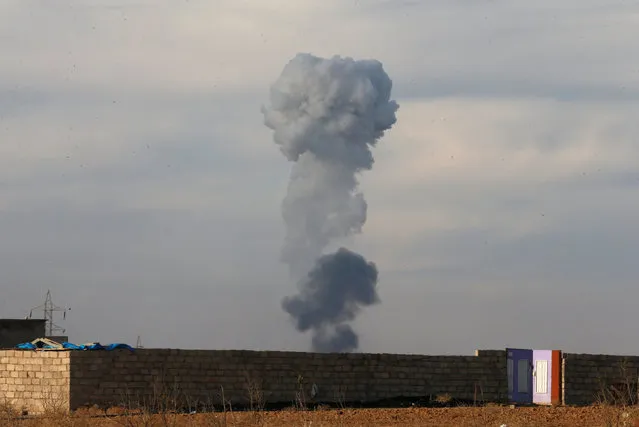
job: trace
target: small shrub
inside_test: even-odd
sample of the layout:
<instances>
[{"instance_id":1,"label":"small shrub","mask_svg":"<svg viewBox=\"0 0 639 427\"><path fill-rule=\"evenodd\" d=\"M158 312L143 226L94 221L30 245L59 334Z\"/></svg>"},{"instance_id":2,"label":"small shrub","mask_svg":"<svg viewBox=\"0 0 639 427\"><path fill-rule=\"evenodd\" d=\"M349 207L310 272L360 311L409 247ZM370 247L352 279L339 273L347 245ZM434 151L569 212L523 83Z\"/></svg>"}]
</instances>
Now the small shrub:
<instances>
[{"instance_id":1,"label":"small shrub","mask_svg":"<svg viewBox=\"0 0 639 427\"><path fill-rule=\"evenodd\" d=\"M453 399L451 394L447 393L442 393L444 394L439 394L435 397L434 401L442 405L447 405L451 403Z\"/></svg>"}]
</instances>

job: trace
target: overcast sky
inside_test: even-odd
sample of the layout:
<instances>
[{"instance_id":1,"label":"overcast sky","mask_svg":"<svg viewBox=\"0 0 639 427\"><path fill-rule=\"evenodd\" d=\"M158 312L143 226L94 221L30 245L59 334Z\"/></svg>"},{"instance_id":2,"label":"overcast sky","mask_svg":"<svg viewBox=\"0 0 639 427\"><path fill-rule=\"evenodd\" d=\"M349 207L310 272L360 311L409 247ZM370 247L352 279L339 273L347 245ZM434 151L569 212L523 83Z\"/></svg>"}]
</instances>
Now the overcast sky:
<instances>
[{"instance_id":1,"label":"overcast sky","mask_svg":"<svg viewBox=\"0 0 639 427\"><path fill-rule=\"evenodd\" d=\"M639 4L628 0L439 0L267 0L103 0L63 1L3 0L0 6L0 317L24 317L51 290L56 304L73 308L63 325L73 342L135 342L139 334L145 347L308 350L310 337L296 331L279 302L297 290L279 256L285 234L280 211L291 166L275 144L259 110L285 64L299 52L380 60L393 82L393 98L400 104L397 123L374 150L375 166L360 177L368 205L368 220L361 234L338 243L360 252L378 265L381 304L366 308L355 322L363 352L470 354L477 348L555 348L573 352L639 354L636 327L639 292Z\"/></svg>"}]
</instances>

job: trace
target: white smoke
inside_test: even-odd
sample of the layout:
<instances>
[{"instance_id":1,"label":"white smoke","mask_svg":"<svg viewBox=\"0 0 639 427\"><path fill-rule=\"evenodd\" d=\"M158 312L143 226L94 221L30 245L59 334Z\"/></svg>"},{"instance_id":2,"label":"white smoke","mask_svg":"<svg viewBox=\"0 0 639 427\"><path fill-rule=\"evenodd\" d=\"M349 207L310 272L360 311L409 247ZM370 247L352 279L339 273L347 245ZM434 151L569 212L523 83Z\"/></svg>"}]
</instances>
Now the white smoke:
<instances>
[{"instance_id":1,"label":"white smoke","mask_svg":"<svg viewBox=\"0 0 639 427\"><path fill-rule=\"evenodd\" d=\"M287 159L294 162L287 194L283 202L282 209L287 232L282 259L289 267L291 273L302 289L310 285L308 277L325 248L332 240L360 232L366 220L367 204L358 189L357 173L372 168L374 160L370 149L396 121L397 102L390 100L392 83L378 60L356 60L336 56L330 59L322 59L309 54L299 54L285 66L277 81L271 86L270 105L262 108L266 125L274 131L274 139ZM348 293L339 293L348 286L334 285L328 287L338 294L324 300L334 302L342 298L349 298ZM316 330L315 342L327 342L327 331ZM343 325L335 331L351 330ZM319 315L324 311L314 308L313 312ZM316 281L312 286L323 286Z\"/></svg>"}]
</instances>

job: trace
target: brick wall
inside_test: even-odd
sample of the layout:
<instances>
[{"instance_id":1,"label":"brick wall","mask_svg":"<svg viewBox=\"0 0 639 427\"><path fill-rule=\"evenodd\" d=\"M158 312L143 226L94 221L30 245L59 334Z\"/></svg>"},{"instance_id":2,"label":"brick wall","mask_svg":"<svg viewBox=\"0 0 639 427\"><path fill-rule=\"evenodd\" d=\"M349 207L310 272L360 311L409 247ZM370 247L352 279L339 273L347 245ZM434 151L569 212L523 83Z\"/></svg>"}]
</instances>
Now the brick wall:
<instances>
[{"instance_id":1,"label":"brick wall","mask_svg":"<svg viewBox=\"0 0 639 427\"><path fill-rule=\"evenodd\" d=\"M630 397L637 398L637 382L639 378L639 356L617 356L607 355L573 354L565 353L562 361L563 381L563 403L571 405L578 405L595 403L604 399L611 403L624 403L618 401Z\"/></svg>"},{"instance_id":2,"label":"brick wall","mask_svg":"<svg viewBox=\"0 0 639 427\"><path fill-rule=\"evenodd\" d=\"M70 361L69 352L63 351L53 351L41 352L14 350L0 350L0 404L8 405L18 410L33 413L39 413L47 411L69 411L69 397Z\"/></svg>"},{"instance_id":3,"label":"brick wall","mask_svg":"<svg viewBox=\"0 0 639 427\"><path fill-rule=\"evenodd\" d=\"M503 401L507 395L506 351L479 351L476 356L439 356L376 354L323 354L288 352L222 351L139 349L133 353L123 350L105 352L0 350L0 403L33 413L62 409L75 409L86 405L159 404L174 396L182 403L220 405L222 389L227 401L245 405L253 394L250 389L263 393L263 399L270 403L293 404L301 389L306 401L310 403L313 383L318 391L315 401L353 403L380 400L397 397L424 397L448 394L457 399L492 401ZM639 357L579 354L563 354L562 384L563 400L566 404L590 404L602 398L615 403L624 398L637 397L637 381L639 377Z\"/></svg>"},{"instance_id":4,"label":"brick wall","mask_svg":"<svg viewBox=\"0 0 639 427\"><path fill-rule=\"evenodd\" d=\"M71 407L76 408L91 404L108 405L122 403L151 402L174 394L191 403L220 404L222 389L226 400L239 404L248 404L251 388L259 390L267 402L292 404L296 399L296 393L303 389L305 399L310 402L313 383L317 390L316 400L327 402L351 402L372 401L401 396L426 396L447 393L458 399L474 399L490 401L503 400L507 393L505 351L482 351L476 356L434 356L379 354L322 354L291 352L218 351L141 349L132 354L124 351L110 352L71 352Z\"/></svg>"},{"instance_id":5,"label":"brick wall","mask_svg":"<svg viewBox=\"0 0 639 427\"><path fill-rule=\"evenodd\" d=\"M174 396L181 404L221 406L222 390L226 400L236 404L248 404L252 395L258 401L260 392L267 403L294 404L300 391L306 403L317 402L348 403L374 401L397 397L424 397L448 394L457 399L496 401L504 400L507 392L505 351L479 351L476 356L438 356L375 354L322 354L291 352L222 351L139 349L133 353L123 350L110 352L96 351L30 351L10 350L0 351L0 398L16 408L38 413L53 407L72 409L90 405L159 405L169 403ZM318 394L312 398L313 387Z\"/></svg>"}]
</instances>

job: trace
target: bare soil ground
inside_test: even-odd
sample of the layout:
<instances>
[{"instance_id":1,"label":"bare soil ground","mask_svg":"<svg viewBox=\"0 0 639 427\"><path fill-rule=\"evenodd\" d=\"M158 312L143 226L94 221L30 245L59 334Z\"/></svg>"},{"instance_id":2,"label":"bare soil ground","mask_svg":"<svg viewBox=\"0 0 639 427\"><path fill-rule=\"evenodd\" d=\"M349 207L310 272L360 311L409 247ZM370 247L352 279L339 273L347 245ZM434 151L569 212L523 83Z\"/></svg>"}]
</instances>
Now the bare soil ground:
<instances>
[{"instance_id":1,"label":"bare soil ground","mask_svg":"<svg viewBox=\"0 0 639 427\"><path fill-rule=\"evenodd\" d=\"M338 409L303 411L287 410L282 411L207 413L189 415L179 414L97 417L80 414L73 416L53 416L19 420L0 417L0 426L142 426L291 426L315 427L326 426L438 426L464 427L495 426L521 427L616 426L639 427L639 408L623 408L607 406L575 407L527 407L489 406L483 407L369 409Z\"/></svg>"}]
</instances>

